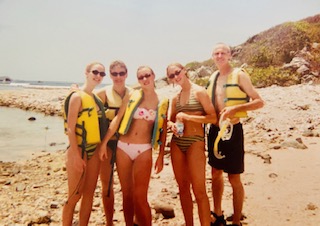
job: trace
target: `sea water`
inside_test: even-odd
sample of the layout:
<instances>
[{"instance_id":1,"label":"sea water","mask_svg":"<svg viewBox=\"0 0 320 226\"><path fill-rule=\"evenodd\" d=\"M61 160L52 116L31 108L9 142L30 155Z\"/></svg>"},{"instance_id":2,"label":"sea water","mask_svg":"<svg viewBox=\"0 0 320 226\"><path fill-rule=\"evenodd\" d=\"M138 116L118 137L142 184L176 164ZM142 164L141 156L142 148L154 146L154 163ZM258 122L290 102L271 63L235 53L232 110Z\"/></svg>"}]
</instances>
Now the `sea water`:
<instances>
[{"instance_id":1,"label":"sea water","mask_svg":"<svg viewBox=\"0 0 320 226\"><path fill-rule=\"evenodd\" d=\"M0 107L0 161L16 161L30 159L36 154L38 154L44 151L49 152L66 149L68 142L67 136L64 134L63 119L62 117L54 116L47 116L43 114L30 111L26 111L16 108ZM36 120L29 120L32 116Z\"/></svg>"},{"instance_id":2,"label":"sea water","mask_svg":"<svg viewBox=\"0 0 320 226\"><path fill-rule=\"evenodd\" d=\"M44 114L31 111L26 111L16 108L0 107L0 161L16 161L30 159L35 155L44 152L50 152L58 150L65 150L68 145L68 137L64 134L63 119L64 118L56 116L45 116ZM22 89L37 88L41 89L46 88L62 88L69 87L75 83L67 82L43 81L13 80L8 84L4 84L0 83L0 90L17 90ZM100 88L110 84L101 84L96 88ZM31 117L35 117L37 119L33 121L27 120Z\"/></svg>"}]
</instances>

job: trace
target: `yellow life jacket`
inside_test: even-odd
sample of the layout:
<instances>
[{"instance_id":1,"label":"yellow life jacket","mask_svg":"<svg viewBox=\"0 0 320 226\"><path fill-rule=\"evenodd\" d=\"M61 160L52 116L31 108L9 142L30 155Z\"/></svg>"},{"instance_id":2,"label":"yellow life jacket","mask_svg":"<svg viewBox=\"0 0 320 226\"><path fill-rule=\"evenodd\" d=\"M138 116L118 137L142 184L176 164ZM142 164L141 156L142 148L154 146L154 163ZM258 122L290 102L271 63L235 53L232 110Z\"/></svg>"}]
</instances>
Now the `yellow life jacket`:
<instances>
[{"instance_id":1,"label":"yellow life jacket","mask_svg":"<svg viewBox=\"0 0 320 226\"><path fill-rule=\"evenodd\" d=\"M225 91L225 97L224 101L226 107L231 106L247 103L249 99L248 95L240 89L238 80L240 71L244 71L245 73L244 69L240 68L235 68L228 76L226 84L224 85ZM219 71L215 71L212 75L209 80L209 83L207 87L207 91L212 100L213 105L215 106L215 94L216 82L219 75ZM241 118L247 117L247 112L245 111L241 111L243 112L237 112L234 116L234 117Z\"/></svg>"},{"instance_id":2,"label":"yellow life jacket","mask_svg":"<svg viewBox=\"0 0 320 226\"><path fill-rule=\"evenodd\" d=\"M106 118L110 120L111 121L117 114L122 103L122 97L114 90L112 85L106 87L106 102L104 105L106 109L105 112ZM126 88L126 94L131 91L131 88L127 87Z\"/></svg>"},{"instance_id":3,"label":"yellow life jacket","mask_svg":"<svg viewBox=\"0 0 320 226\"><path fill-rule=\"evenodd\" d=\"M88 145L97 144L101 142L101 137L103 137L106 131L108 126L106 122L102 123L99 127L99 119L96 107L96 103L100 109L104 109L102 102L96 95L91 96L83 91L75 91L80 95L82 103L82 110L79 112L76 125L77 144L83 148L83 151ZM64 110L63 114L64 120L64 128L66 135L68 131L68 125L67 121L69 104L70 98L74 91L67 96L65 100L63 110ZM102 120L106 120L104 116Z\"/></svg>"},{"instance_id":4,"label":"yellow life jacket","mask_svg":"<svg viewBox=\"0 0 320 226\"><path fill-rule=\"evenodd\" d=\"M160 136L163 131L164 122L167 116L167 112L169 103L169 99L165 98L158 102L159 103L157 107L156 118L154 124L151 142L154 149L158 149L158 145L161 145ZM142 90L135 90L131 95L124 115L119 128L118 132L123 135L127 133L130 127L133 117L133 115L143 98L143 94Z\"/></svg>"},{"instance_id":5,"label":"yellow life jacket","mask_svg":"<svg viewBox=\"0 0 320 226\"><path fill-rule=\"evenodd\" d=\"M153 148L156 149L159 147L157 146L162 144L162 142L160 140L161 133L163 132L163 128L165 120L167 116L167 112L169 104L169 100L167 98L163 98L159 103L157 109L156 117L153 130L152 141Z\"/></svg>"}]
</instances>

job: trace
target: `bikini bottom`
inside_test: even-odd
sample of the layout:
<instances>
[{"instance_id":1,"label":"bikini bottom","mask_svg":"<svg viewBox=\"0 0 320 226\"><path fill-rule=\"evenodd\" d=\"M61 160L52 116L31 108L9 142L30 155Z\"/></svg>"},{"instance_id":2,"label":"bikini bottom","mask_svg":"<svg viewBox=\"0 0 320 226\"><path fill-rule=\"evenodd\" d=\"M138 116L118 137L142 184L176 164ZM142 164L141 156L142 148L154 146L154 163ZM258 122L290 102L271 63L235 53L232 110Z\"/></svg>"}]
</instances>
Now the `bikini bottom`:
<instances>
[{"instance_id":1,"label":"bikini bottom","mask_svg":"<svg viewBox=\"0 0 320 226\"><path fill-rule=\"evenodd\" d=\"M174 141L181 151L186 152L191 145L195 142L200 141L204 141L204 137L203 136L195 135L193 136L189 136L183 137L185 136L180 137L174 136L172 137L172 141Z\"/></svg>"},{"instance_id":2,"label":"bikini bottom","mask_svg":"<svg viewBox=\"0 0 320 226\"><path fill-rule=\"evenodd\" d=\"M148 150L152 149L152 147L150 143L140 144L134 144L123 142L119 140L117 146L122 150L129 156L131 160L135 160L139 155Z\"/></svg>"}]
</instances>

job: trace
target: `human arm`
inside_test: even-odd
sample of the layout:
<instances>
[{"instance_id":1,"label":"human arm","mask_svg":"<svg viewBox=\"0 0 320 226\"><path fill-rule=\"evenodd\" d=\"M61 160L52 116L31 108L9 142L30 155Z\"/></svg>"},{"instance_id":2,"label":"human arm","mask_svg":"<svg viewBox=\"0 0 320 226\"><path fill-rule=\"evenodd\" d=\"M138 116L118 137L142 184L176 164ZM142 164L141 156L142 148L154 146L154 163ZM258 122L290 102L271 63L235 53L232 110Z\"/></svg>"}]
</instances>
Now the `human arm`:
<instances>
[{"instance_id":1,"label":"human arm","mask_svg":"<svg viewBox=\"0 0 320 226\"><path fill-rule=\"evenodd\" d=\"M179 97L175 96L172 100L171 102L170 100L170 104L168 112L167 129L168 130L172 131L173 133L173 134L177 135L177 129L175 124L176 120L176 106L177 98Z\"/></svg>"},{"instance_id":2,"label":"human arm","mask_svg":"<svg viewBox=\"0 0 320 226\"><path fill-rule=\"evenodd\" d=\"M101 160L107 159L108 158L107 153L107 149L106 147L108 142L118 129L121 121L126 109L129 99L129 95L126 95L124 98L120 108L117 114L112 120L110 124L106 134L103 139L100 146L99 152L99 156Z\"/></svg>"},{"instance_id":3,"label":"human arm","mask_svg":"<svg viewBox=\"0 0 320 226\"><path fill-rule=\"evenodd\" d=\"M155 163L154 170L155 168L155 173L157 174L161 172L163 168L163 161L165 148L167 135L167 116L166 114L166 119L164 120L163 129L162 134L161 132L160 138L159 153L157 159Z\"/></svg>"},{"instance_id":4,"label":"human arm","mask_svg":"<svg viewBox=\"0 0 320 226\"><path fill-rule=\"evenodd\" d=\"M215 124L217 121L217 116L213 105L208 94L207 93L205 89L201 88L194 92L196 92L195 94L197 99L201 104L203 107L205 114L206 115L194 114L188 114L183 112L179 112L176 116L176 120L183 121L190 121L198 123L210 123Z\"/></svg>"},{"instance_id":5,"label":"human arm","mask_svg":"<svg viewBox=\"0 0 320 226\"><path fill-rule=\"evenodd\" d=\"M68 152L72 152L68 155L68 162L70 162L70 165L80 172L85 168L86 164L81 155L81 148L78 147L76 133L76 126L78 115L78 114L81 109L82 104L80 95L77 94L79 93L73 93L71 97L70 98L68 109L67 125L68 125L67 129L67 133L69 141L69 145L70 145Z\"/></svg>"}]
</instances>

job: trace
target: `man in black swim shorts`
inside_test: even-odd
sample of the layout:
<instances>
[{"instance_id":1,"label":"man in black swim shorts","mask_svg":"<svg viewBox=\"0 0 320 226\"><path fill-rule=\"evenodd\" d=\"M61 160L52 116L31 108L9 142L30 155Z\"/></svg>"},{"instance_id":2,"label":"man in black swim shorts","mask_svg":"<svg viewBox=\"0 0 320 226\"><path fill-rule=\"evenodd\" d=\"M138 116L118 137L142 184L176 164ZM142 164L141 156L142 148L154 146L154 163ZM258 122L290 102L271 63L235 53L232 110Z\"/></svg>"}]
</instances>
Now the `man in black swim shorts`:
<instances>
[{"instance_id":1,"label":"man in black swim shorts","mask_svg":"<svg viewBox=\"0 0 320 226\"><path fill-rule=\"evenodd\" d=\"M247 116L247 111L255 110L263 107L264 103L252 84L249 76L244 69L238 68L233 68L230 63L231 57L231 50L229 46L223 43L219 43L215 45L212 55L212 59L219 70L212 74L207 87L207 91L215 108L220 123L210 126L208 137L208 141L209 163L212 168L212 185L213 205L214 209L212 213L213 218L211 225L216 226L226 225L222 210L222 198L224 187L223 172L228 173L228 178L232 188L233 194L233 206L234 212L232 226L241 225L240 219L242 214L242 210L244 198L244 189L242 184L240 175L244 172L244 141L242 125L239 119ZM232 134L229 140L219 140L219 130L223 131L221 124L227 121L232 128Z\"/></svg>"}]
</instances>

